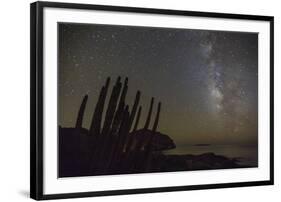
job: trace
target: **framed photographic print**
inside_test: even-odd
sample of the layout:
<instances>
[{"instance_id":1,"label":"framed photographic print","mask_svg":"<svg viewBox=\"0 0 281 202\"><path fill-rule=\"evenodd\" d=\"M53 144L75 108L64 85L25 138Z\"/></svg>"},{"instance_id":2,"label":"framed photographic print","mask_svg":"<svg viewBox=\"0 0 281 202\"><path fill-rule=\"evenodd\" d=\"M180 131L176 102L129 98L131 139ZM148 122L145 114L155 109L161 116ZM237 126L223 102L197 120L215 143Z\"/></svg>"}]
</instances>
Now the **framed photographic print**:
<instances>
[{"instance_id":1,"label":"framed photographic print","mask_svg":"<svg viewBox=\"0 0 281 202\"><path fill-rule=\"evenodd\" d=\"M47 2L36 2L31 4L31 195L36 200L110 195L161 192L246 186L267 185L273 184L273 17L265 16L215 13L79 4Z\"/></svg>"}]
</instances>

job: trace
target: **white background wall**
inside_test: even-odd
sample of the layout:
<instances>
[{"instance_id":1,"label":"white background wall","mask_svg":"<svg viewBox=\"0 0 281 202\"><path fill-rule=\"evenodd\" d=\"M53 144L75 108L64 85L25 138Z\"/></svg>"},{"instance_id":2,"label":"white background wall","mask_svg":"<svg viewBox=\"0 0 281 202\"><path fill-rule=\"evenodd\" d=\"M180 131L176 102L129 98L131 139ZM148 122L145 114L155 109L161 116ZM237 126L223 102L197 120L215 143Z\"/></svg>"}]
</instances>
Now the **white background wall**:
<instances>
[{"instance_id":1,"label":"white background wall","mask_svg":"<svg viewBox=\"0 0 281 202\"><path fill-rule=\"evenodd\" d=\"M30 200L29 196L29 6L30 0L2 0L0 6L0 105L0 201L16 201L18 202ZM170 1L158 0L136 0L132 1L124 0L108 0L105 2L101 0L83 0L85 1L72 0L72 2L81 3L102 4L141 7L162 8L188 10L218 12L264 15L275 15L275 128L275 186L267 186L240 188L234 188L210 190L164 193L92 198L76 199L72 199L68 200L109 202L113 201L117 202L136 201L208 201L225 201L229 202L246 201L253 201L257 202L262 201L279 201L281 196L280 175L281 165L280 150L280 139L281 125L279 121L281 117L281 92L279 86L281 86L281 72L279 68L281 64L280 58L281 50L280 35L281 37L281 17L280 6L277 1L263 0L233 0L229 1L221 0L174 0Z\"/></svg>"}]
</instances>

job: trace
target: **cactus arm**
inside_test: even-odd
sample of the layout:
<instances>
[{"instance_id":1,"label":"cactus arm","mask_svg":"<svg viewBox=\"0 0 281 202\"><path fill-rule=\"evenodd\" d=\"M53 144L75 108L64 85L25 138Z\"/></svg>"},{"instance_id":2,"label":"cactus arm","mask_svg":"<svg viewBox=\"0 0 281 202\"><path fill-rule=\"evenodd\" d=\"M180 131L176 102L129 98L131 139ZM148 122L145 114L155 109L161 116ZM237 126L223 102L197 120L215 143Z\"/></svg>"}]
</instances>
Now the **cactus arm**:
<instances>
[{"instance_id":1,"label":"cactus arm","mask_svg":"<svg viewBox=\"0 0 281 202\"><path fill-rule=\"evenodd\" d=\"M147 118L145 124L144 129L148 129L150 122L152 111L153 110L154 98L152 97L151 99L150 106Z\"/></svg>"},{"instance_id":2,"label":"cactus arm","mask_svg":"<svg viewBox=\"0 0 281 202\"><path fill-rule=\"evenodd\" d=\"M133 130L133 132L137 130L138 125L140 118L142 109L141 105L138 110L137 116Z\"/></svg>"},{"instance_id":3,"label":"cactus arm","mask_svg":"<svg viewBox=\"0 0 281 202\"><path fill-rule=\"evenodd\" d=\"M77 128L82 128L83 119L86 106L88 98L88 95L85 95L81 104L78 114L76 124L75 128L76 127Z\"/></svg>"},{"instance_id":4,"label":"cactus arm","mask_svg":"<svg viewBox=\"0 0 281 202\"><path fill-rule=\"evenodd\" d=\"M158 105L157 112L154 124L152 130L154 133L156 132L159 120L161 108L161 102L159 102Z\"/></svg>"},{"instance_id":5,"label":"cactus arm","mask_svg":"<svg viewBox=\"0 0 281 202\"><path fill-rule=\"evenodd\" d=\"M105 86L103 86L100 92L99 98L97 103L95 109L92 119L92 121L90 127L90 133L93 135L99 136L101 128L101 124L103 111L105 103L105 101L107 93L109 86L110 81L110 77L108 77L106 82Z\"/></svg>"},{"instance_id":6,"label":"cactus arm","mask_svg":"<svg viewBox=\"0 0 281 202\"><path fill-rule=\"evenodd\" d=\"M115 113L117 104L121 89L122 83L121 85L120 79L121 79L119 76L114 87L113 88L106 113L103 127L102 131L102 135L107 135L109 133L111 125L113 120L114 114Z\"/></svg>"},{"instance_id":7,"label":"cactus arm","mask_svg":"<svg viewBox=\"0 0 281 202\"><path fill-rule=\"evenodd\" d=\"M128 82L128 78L126 78L124 84L120 98L118 106L116 111L114 117L111 130L110 132L112 135L116 135L116 133L119 127L120 127L121 121L122 112L123 112L125 105L125 100L128 88L127 84Z\"/></svg>"},{"instance_id":8,"label":"cactus arm","mask_svg":"<svg viewBox=\"0 0 281 202\"><path fill-rule=\"evenodd\" d=\"M134 103L129 119L129 127L131 130L131 126L134 120L137 110L140 99L140 95L141 95L140 91L137 91Z\"/></svg>"}]
</instances>

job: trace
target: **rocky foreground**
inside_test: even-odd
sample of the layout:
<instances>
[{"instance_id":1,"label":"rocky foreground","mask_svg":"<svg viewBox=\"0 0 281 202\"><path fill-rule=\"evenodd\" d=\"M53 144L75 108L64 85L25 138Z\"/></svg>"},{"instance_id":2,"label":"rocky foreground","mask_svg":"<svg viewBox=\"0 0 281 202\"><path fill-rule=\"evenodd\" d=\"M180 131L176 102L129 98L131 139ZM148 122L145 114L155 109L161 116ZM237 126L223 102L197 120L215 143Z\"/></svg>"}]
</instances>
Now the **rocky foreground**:
<instances>
[{"instance_id":1,"label":"rocky foreground","mask_svg":"<svg viewBox=\"0 0 281 202\"><path fill-rule=\"evenodd\" d=\"M241 165L239 164L239 160L235 158L228 158L224 156L220 155L217 155L213 153L204 153L200 155L193 155L189 154L183 155L162 155L164 154L155 155L153 161L151 172L158 172L181 171L202 170L219 169L241 168L243 167L250 167L252 166Z\"/></svg>"}]
</instances>

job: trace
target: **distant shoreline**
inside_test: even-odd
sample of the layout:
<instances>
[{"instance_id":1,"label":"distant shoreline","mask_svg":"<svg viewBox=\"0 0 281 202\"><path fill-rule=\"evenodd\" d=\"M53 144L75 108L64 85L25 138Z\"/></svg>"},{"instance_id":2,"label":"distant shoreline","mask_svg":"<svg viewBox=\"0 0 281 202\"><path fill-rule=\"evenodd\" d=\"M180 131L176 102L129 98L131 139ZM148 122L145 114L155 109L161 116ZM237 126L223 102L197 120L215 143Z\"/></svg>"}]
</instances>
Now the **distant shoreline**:
<instances>
[{"instance_id":1,"label":"distant shoreline","mask_svg":"<svg viewBox=\"0 0 281 202\"><path fill-rule=\"evenodd\" d=\"M212 144L195 144L192 146L210 146Z\"/></svg>"}]
</instances>

